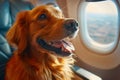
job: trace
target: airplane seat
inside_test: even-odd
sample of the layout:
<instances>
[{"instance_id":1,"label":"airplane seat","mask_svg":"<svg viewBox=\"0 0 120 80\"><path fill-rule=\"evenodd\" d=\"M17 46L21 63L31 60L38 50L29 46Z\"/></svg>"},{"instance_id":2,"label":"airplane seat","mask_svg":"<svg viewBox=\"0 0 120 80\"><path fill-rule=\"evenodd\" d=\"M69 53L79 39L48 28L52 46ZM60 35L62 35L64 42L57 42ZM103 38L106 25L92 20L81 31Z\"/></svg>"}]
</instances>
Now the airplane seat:
<instances>
[{"instance_id":1,"label":"airplane seat","mask_svg":"<svg viewBox=\"0 0 120 80\"><path fill-rule=\"evenodd\" d=\"M18 12L22 10L31 10L33 7L33 5L29 2L22 0L0 0L0 80L4 80L5 67L7 62L12 54L13 49L11 48L7 42L6 38L5 37L6 32L7 32L12 25L15 20L15 17Z\"/></svg>"}]
</instances>

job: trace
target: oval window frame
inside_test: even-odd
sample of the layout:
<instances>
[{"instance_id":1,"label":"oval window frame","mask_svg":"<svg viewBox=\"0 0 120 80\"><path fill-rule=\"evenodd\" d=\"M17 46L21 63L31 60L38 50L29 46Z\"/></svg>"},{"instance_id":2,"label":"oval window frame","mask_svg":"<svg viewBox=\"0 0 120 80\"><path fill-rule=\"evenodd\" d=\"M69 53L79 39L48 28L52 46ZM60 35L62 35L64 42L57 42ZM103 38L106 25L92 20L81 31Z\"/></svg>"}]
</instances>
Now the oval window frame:
<instances>
[{"instance_id":1,"label":"oval window frame","mask_svg":"<svg viewBox=\"0 0 120 80\"><path fill-rule=\"evenodd\" d=\"M80 24L81 28L80 26L80 32L79 36L82 37L82 40L84 44L88 49L97 53L103 54L107 54L112 52L112 50L113 52L116 47L119 40L119 34L116 36L115 41L108 44L101 44L96 42L90 38L87 28L87 26L86 22L87 24L86 19L87 19L85 15L86 15L85 10L86 6L90 3L88 2L83 1L80 5L79 3L78 12L78 20ZM117 2L116 1L112 1L115 5L117 9L117 15L120 16ZM118 22L117 26L118 24L118 29L116 33L119 33L120 32L119 19L120 19L118 16Z\"/></svg>"}]
</instances>

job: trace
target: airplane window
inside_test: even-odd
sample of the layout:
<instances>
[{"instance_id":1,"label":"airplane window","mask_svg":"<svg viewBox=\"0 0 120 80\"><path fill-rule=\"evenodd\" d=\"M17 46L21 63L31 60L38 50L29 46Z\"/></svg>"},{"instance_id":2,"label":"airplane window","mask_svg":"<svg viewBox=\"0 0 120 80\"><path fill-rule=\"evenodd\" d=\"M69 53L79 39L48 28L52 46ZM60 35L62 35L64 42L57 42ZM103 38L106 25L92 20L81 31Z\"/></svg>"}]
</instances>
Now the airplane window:
<instances>
[{"instance_id":1,"label":"airplane window","mask_svg":"<svg viewBox=\"0 0 120 80\"><path fill-rule=\"evenodd\" d=\"M85 43L89 48L93 49L93 50L98 52L99 51L103 53L105 53L111 51L112 51L115 46L117 42L118 36L118 29L119 31L118 22L118 13L116 4L112 1L102 1L98 2L86 2L86 6L83 7L85 7L83 11L85 12L81 15L85 17L81 17L86 19L83 20L85 21L80 23L83 24L82 27L84 26L84 28L80 28L84 30L82 31L81 31L82 36L86 36L87 37L83 37L83 39ZM82 35L85 33L87 35ZM82 19L79 21L83 21Z\"/></svg>"},{"instance_id":2,"label":"airplane window","mask_svg":"<svg viewBox=\"0 0 120 80\"><path fill-rule=\"evenodd\" d=\"M117 17L118 19L117 11L115 5L112 1L107 1L105 2L89 3L86 8L86 13L87 23L87 27L89 35L93 40L99 43L107 44L113 42L117 36L117 33L116 33L118 29L117 23L118 21Z\"/></svg>"}]
</instances>

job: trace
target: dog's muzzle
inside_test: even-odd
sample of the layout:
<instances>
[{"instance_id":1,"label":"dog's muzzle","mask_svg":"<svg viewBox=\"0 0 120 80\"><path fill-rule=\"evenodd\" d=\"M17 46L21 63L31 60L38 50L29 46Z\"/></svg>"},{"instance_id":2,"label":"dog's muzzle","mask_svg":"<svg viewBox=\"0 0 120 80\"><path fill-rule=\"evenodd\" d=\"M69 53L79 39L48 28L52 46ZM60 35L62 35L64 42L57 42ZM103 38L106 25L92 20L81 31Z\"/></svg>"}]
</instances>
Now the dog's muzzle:
<instances>
[{"instance_id":1,"label":"dog's muzzle","mask_svg":"<svg viewBox=\"0 0 120 80\"><path fill-rule=\"evenodd\" d=\"M73 19L68 19L64 21L63 25L65 29L65 31L66 37L60 40L55 41L47 42L44 40L40 38L37 39L37 43L43 48L49 51L51 51L55 53L60 56L64 57L69 56L74 52L74 47L70 41L64 39L67 37L71 38L71 36L72 38L77 31L78 33L78 25L77 21L76 21Z\"/></svg>"}]
</instances>

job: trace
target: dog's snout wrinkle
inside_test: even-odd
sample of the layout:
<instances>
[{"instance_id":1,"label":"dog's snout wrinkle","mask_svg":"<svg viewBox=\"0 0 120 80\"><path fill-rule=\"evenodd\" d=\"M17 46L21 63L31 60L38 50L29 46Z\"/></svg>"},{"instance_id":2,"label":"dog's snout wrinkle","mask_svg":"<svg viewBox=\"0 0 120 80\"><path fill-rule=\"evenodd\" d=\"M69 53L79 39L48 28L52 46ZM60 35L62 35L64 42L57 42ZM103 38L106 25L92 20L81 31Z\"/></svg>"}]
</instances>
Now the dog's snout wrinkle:
<instances>
[{"instance_id":1,"label":"dog's snout wrinkle","mask_svg":"<svg viewBox=\"0 0 120 80\"><path fill-rule=\"evenodd\" d=\"M67 19L64 23L64 26L66 30L73 32L75 32L78 28L78 22L74 21L76 20L70 19L68 21Z\"/></svg>"}]
</instances>

